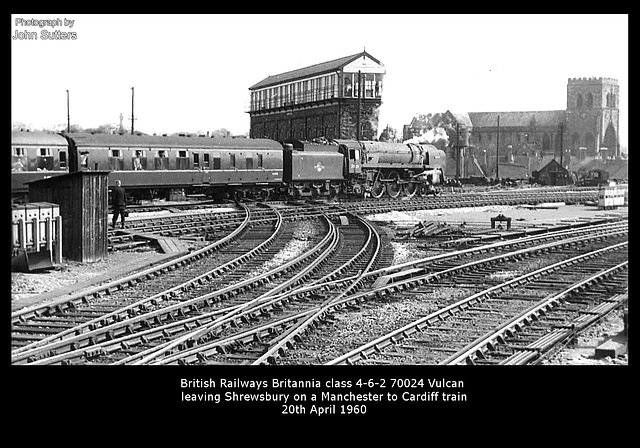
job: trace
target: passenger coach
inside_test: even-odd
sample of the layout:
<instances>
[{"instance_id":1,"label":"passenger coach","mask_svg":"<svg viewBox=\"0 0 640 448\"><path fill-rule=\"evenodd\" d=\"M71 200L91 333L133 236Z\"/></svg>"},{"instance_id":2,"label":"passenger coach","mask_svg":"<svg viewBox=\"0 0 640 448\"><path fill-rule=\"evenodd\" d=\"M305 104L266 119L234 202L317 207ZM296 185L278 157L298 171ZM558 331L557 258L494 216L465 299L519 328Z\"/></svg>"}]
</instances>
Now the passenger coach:
<instances>
[{"instance_id":1,"label":"passenger coach","mask_svg":"<svg viewBox=\"0 0 640 448\"><path fill-rule=\"evenodd\" d=\"M282 146L277 142L266 139L190 137L182 136L156 136L73 133L66 136L69 142L70 164L72 170L101 170L112 171L109 177L109 187L119 178L129 194L140 198L161 197L174 189L186 189L190 192L200 192L215 196L228 195L231 191L242 196L250 192L266 196L272 190L281 186L283 177Z\"/></svg>"},{"instance_id":2,"label":"passenger coach","mask_svg":"<svg viewBox=\"0 0 640 448\"><path fill-rule=\"evenodd\" d=\"M11 152L12 150L11 165L12 169L11 182L12 196L19 197L26 197L28 190L28 182L39 180L69 172L68 144L64 137L58 134L43 132L12 131Z\"/></svg>"}]
</instances>

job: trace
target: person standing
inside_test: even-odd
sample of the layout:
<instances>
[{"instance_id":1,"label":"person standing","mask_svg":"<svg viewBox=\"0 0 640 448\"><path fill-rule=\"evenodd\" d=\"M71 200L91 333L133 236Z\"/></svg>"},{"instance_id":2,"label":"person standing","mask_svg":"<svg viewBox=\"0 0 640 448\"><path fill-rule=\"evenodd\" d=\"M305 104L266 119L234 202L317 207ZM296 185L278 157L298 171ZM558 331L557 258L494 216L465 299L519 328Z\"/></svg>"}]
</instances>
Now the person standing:
<instances>
[{"instance_id":1,"label":"person standing","mask_svg":"<svg viewBox=\"0 0 640 448\"><path fill-rule=\"evenodd\" d=\"M121 181L116 179L112 197L113 203L113 211L112 228L115 228L116 223L119 215L121 218L121 228L124 229L125 221L126 197L126 193L124 189L121 185Z\"/></svg>"}]
</instances>

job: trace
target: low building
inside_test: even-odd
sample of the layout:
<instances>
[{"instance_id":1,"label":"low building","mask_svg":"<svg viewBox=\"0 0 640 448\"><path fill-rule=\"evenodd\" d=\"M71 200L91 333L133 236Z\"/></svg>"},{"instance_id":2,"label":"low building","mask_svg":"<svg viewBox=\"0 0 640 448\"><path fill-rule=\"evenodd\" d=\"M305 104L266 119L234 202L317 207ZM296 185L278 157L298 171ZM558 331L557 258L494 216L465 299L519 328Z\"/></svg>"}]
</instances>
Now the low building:
<instances>
[{"instance_id":1,"label":"low building","mask_svg":"<svg viewBox=\"0 0 640 448\"><path fill-rule=\"evenodd\" d=\"M568 185L572 183L572 180L567 169L561 166L557 160L552 160L539 170L532 173L534 181L542 185L552 185L557 186Z\"/></svg>"}]
</instances>

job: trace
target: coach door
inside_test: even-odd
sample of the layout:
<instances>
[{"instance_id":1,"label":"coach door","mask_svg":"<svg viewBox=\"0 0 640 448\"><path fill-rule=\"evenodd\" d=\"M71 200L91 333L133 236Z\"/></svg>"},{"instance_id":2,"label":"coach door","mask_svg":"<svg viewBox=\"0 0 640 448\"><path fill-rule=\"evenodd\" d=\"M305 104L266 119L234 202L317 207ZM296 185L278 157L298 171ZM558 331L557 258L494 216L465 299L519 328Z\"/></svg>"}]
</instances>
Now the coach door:
<instances>
[{"instance_id":1,"label":"coach door","mask_svg":"<svg viewBox=\"0 0 640 448\"><path fill-rule=\"evenodd\" d=\"M158 149L155 156L154 161L154 170L169 170L169 149Z\"/></svg>"},{"instance_id":2,"label":"coach door","mask_svg":"<svg viewBox=\"0 0 640 448\"><path fill-rule=\"evenodd\" d=\"M110 148L108 151L108 169L112 171L116 171L123 170L124 164L124 159L123 150L119 148Z\"/></svg>"},{"instance_id":3,"label":"coach door","mask_svg":"<svg viewBox=\"0 0 640 448\"><path fill-rule=\"evenodd\" d=\"M145 170L147 169L147 154L145 150L134 150L132 157L132 168L134 171Z\"/></svg>"}]
</instances>

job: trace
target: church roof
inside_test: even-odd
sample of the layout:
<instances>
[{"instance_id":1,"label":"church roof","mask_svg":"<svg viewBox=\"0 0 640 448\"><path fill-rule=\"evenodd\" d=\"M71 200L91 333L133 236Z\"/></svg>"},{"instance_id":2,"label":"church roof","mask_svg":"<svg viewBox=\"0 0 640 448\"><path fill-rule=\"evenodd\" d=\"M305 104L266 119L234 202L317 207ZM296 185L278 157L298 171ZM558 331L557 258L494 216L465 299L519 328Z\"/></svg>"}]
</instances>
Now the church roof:
<instances>
[{"instance_id":1,"label":"church roof","mask_svg":"<svg viewBox=\"0 0 640 448\"><path fill-rule=\"evenodd\" d=\"M493 128L497 127L498 115L500 118L500 127L526 127L534 124L541 127L552 126L556 126L560 123L565 121L565 110L553 110L551 111L524 111L502 112L469 112L468 115L472 123L474 128L488 127Z\"/></svg>"}]
</instances>

